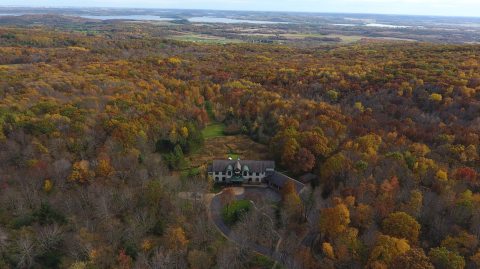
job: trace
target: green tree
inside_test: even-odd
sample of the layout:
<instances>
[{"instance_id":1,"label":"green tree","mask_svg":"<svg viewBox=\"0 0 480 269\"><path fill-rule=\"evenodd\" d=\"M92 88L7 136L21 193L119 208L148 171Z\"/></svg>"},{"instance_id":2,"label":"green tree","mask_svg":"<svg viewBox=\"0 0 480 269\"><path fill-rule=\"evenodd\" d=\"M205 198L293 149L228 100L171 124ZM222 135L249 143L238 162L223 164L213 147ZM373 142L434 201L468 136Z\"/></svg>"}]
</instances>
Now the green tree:
<instances>
[{"instance_id":1,"label":"green tree","mask_svg":"<svg viewBox=\"0 0 480 269\"><path fill-rule=\"evenodd\" d=\"M399 238L403 238L408 240L412 243L416 243L419 235L421 226L413 217L404 212L396 212L390 214L382 223L383 232L389 235Z\"/></svg>"},{"instance_id":2,"label":"green tree","mask_svg":"<svg viewBox=\"0 0 480 269\"><path fill-rule=\"evenodd\" d=\"M414 248L395 258L390 265L390 269L434 269L433 265L425 254L423 250L419 248Z\"/></svg>"},{"instance_id":3,"label":"green tree","mask_svg":"<svg viewBox=\"0 0 480 269\"><path fill-rule=\"evenodd\" d=\"M379 265L388 266L396 257L405 253L410 250L410 246L406 239L400 239L386 235L380 235L377 239L376 243L372 250L370 254L369 261L370 268L374 268Z\"/></svg>"},{"instance_id":4,"label":"green tree","mask_svg":"<svg viewBox=\"0 0 480 269\"><path fill-rule=\"evenodd\" d=\"M444 247L438 247L430 250L429 256L436 269L463 269L466 264L464 258L457 253L449 250Z\"/></svg>"}]
</instances>

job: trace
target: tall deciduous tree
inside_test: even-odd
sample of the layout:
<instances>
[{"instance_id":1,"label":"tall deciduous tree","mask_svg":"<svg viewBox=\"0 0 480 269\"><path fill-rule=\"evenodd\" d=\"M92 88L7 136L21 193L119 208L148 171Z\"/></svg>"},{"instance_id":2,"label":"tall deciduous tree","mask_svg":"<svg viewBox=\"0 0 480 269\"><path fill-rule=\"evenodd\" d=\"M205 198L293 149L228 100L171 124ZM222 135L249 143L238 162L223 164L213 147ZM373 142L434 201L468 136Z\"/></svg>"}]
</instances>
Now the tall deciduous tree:
<instances>
[{"instance_id":1,"label":"tall deciduous tree","mask_svg":"<svg viewBox=\"0 0 480 269\"><path fill-rule=\"evenodd\" d=\"M320 231L324 234L329 237L334 237L346 230L350 222L350 213L348 208L343 204L339 204L333 207L329 208L322 209L320 217L319 224Z\"/></svg>"},{"instance_id":2,"label":"tall deciduous tree","mask_svg":"<svg viewBox=\"0 0 480 269\"><path fill-rule=\"evenodd\" d=\"M396 212L391 214L382 222L383 233L399 238L404 238L408 240L412 243L416 243L419 235L421 226L413 217L404 212Z\"/></svg>"},{"instance_id":3,"label":"tall deciduous tree","mask_svg":"<svg viewBox=\"0 0 480 269\"><path fill-rule=\"evenodd\" d=\"M406 239L400 239L386 235L380 235L377 240L375 245L371 251L368 263L371 268L377 268L377 266L389 266L392 261L398 256L403 254L410 250L410 246Z\"/></svg>"}]
</instances>

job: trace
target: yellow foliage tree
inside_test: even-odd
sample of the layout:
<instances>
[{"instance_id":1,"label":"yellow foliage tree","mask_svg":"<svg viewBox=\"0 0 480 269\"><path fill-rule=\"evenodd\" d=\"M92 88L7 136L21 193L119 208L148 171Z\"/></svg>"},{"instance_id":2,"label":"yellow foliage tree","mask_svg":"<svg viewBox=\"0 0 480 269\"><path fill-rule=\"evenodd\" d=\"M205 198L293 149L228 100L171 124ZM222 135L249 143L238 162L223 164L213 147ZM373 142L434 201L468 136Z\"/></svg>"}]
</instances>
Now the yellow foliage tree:
<instances>
[{"instance_id":1,"label":"yellow foliage tree","mask_svg":"<svg viewBox=\"0 0 480 269\"><path fill-rule=\"evenodd\" d=\"M180 134L182 137L187 138L189 134L189 131L187 127L184 127L180 128Z\"/></svg>"},{"instance_id":2,"label":"yellow foliage tree","mask_svg":"<svg viewBox=\"0 0 480 269\"><path fill-rule=\"evenodd\" d=\"M334 207L330 208L326 208L322 210L319 223L319 227L321 232L328 236L335 236L345 231L350 223L350 213L348 208L343 204L339 204Z\"/></svg>"},{"instance_id":3,"label":"yellow foliage tree","mask_svg":"<svg viewBox=\"0 0 480 269\"><path fill-rule=\"evenodd\" d=\"M442 100L443 98L441 94L433 93L430 96L430 100L437 102L443 101Z\"/></svg>"},{"instance_id":4,"label":"yellow foliage tree","mask_svg":"<svg viewBox=\"0 0 480 269\"><path fill-rule=\"evenodd\" d=\"M94 174L90 169L89 166L90 166L88 161L84 160L77 162L74 163L71 175L69 176L69 180L74 182L83 183L81 184L87 183L89 182Z\"/></svg>"},{"instance_id":5,"label":"yellow foliage tree","mask_svg":"<svg viewBox=\"0 0 480 269\"><path fill-rule=\"evenodd\" d=\"M49 179L47 179L44 181L43 188L46 193L50 193L53 187L53 182Z\"/></svg>"},{"instance_id":6,"label":"yellow foliage tree","mask_svg":"<svg viewBox=\"0 0 480 269\"><path fill-rule=\"evenodd\" d=\"M377 240L375 245L371 252L369 259L369 268L378 268L379 265L385 265L387 269L392 260L398 256L403 254L410 250L410 246L406 239L400 239L393 237L385 235L380 235Z\"/></svg>"},{"instance_id":7,"label":"yellow foliage tree","mask_svg":"<svg viewBox=\"0 0 480 269\"><path fill-rule=\"evenodd\" d=\"M437 179L439 179L441 181L448 181L448 176L447 172L441 169L437 171L436 175Z\"/></svg>"},{"instance_id":8,"label":"yellow foliage tree","mask_svg":"<svg viewBox=\"0 0 480 269\"><path fill-rule=\"evenodd\" d=\"M180 227L172 227L167 230L167 231L165 236L167 240L167 244L169 248L175 251L182 251L186 250L186 247L188 243L184 230Z\"/></svg>"},{"instance_id":9,"label":"yellow foliage tree","mask_svg":"<svg viewBox=\"0 0 480 269\"><path fill-rule=\"evenodd\" d=\"M360 102L356 102L354 105L354 106L358 111L363 112L364 112L365 109L362 103Z\"/></svg>"},{"instance_id":10,"label":"yellow foliage tree","mask_svg":"<svg viewBox=\"0 0 480 269\"><path fill-rule=\"evenodd\" d=\"M98 164L96 168L95 173L97 177L109 177L113 172L113 168L110 163L110 160L106 158L103 158L98 161Z\"/></svg>"},{"instance_id":11,"label":"yellow foliage tree","mask_svg":"<svg viewBox=\"0 0 480 269\"><path fill-rule=\"evenodd\" d=\"M182 61L180 58L176 57L171 57L167 59L167 62L170 64L174 65L178 65L183 62Z\"/></svg>"},{"instance_id":12,"label":"yellow foliage tree","mask_svg":"<svg viewBox=\"0 0 480 269\"><path fill-rule=\"evenodd\" d=\"M141 247L144 252L146 252L150 251L153 247L154 246L153 241L149 239L146 239L142 241Z\"/></svg>"},{"instance_id":13,"label":"yellow foliage tree","mask_svg":"<svg viewBox=\"0 0 480 269\"><path fill-rule=\"evenodd\" d=\"M329 258L331 259L335 259L334 251L332 245L330 243L326 242L325 241L322 245L322 250L324 255Z\"/></svg>"}]
</instances>

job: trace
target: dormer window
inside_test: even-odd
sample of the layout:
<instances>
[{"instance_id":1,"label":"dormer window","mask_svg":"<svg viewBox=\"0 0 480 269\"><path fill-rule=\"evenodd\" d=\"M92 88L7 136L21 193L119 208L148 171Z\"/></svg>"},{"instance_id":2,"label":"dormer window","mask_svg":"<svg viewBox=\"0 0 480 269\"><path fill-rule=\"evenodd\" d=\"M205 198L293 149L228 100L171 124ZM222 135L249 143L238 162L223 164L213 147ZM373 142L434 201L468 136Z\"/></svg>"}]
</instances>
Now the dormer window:
<instances>
[{"instance_id":1,"label":"dormer window","mask_svg":"<svg viewBox=\"0 0 480 269\"><path fill-rule=\"evenodd\" d=\"M245 164L242 168L242 173L244 177L248 176L249 174L249 170L250 170L248 166L246 165Z\"/></svg>"},{"instance_id":2,"label":"dormer window","mask_svg":"<svg viewBox=\"0 0 480 269\"><path fill-rule=\"evenodd\" d=\"M229 176L232 176L233 166L232 165L228 165L226 171L227 169L227 173L225 173Z\"/></svg>"}]
</instances>

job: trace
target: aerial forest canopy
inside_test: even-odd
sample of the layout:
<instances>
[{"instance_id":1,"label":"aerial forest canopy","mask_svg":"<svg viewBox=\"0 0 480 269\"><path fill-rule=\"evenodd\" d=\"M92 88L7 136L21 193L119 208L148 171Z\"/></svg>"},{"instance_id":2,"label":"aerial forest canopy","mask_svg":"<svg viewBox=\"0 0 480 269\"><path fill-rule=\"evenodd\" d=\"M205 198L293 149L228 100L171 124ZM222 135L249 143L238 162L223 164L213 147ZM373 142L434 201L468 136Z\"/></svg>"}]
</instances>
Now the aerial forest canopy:
<instances>
[{"instance_id":1,"label":"aerial forest canopy","mask_svg":"<svg viewBox=\"0 0 480 269\"><path fill-rule=\"evenodd\" d=\"M212 188L202 175L178 176L177 172L188 167L186 156L202 150L204 142L202 131L209 123L224 123L229 132L245 135L266 146L280 168L295 178L309 172L319 177L311 186L309 197L295 197L285 193L277 228L292 234L284 251L291 260L285 268L480 268L480 260L480 45L452 45L394 42L363 42L307 48L269 44L205 44L168 40L159 35L133 36L128 26L95 33L36 26L34 27L0 27L0 268L246 268L262 268L262 261L216 235L203 204L178 199L177 192L187 190L208 191ZM298 234L307 229L317 232L314 242L306 246Z\"/></svg>"}]
</instances>

